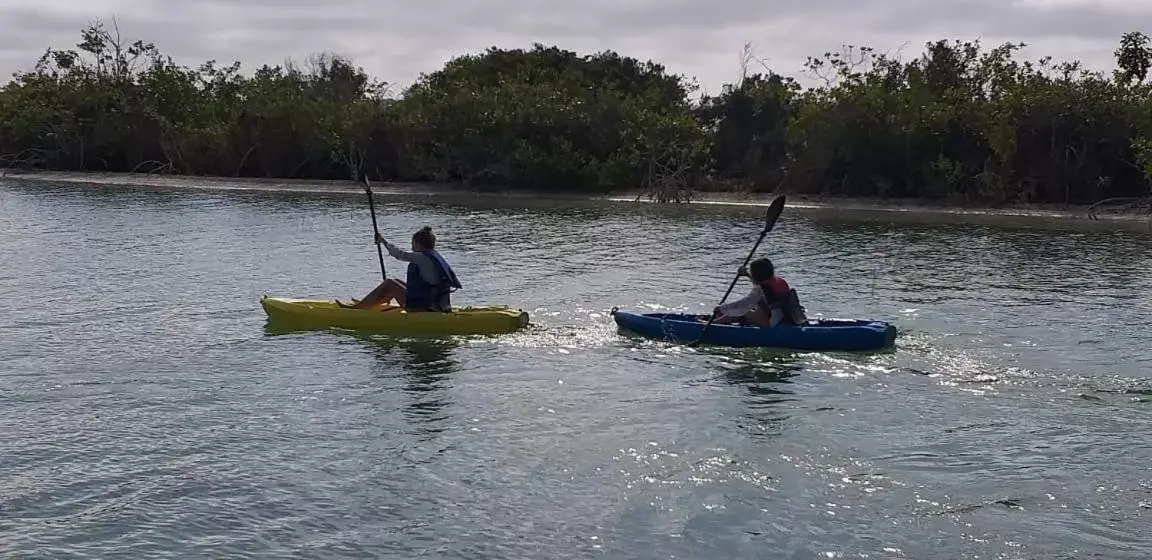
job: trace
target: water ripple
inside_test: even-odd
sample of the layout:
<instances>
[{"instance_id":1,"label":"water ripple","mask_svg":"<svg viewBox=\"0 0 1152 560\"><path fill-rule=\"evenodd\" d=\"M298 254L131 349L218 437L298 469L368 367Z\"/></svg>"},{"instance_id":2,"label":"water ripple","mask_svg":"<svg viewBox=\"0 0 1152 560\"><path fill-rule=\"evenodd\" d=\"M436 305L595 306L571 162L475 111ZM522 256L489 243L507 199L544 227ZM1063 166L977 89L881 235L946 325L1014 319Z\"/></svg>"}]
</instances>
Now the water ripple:
<instances>
[{"instance_id":1,"label":"water ripple","mask_svg":"<svg viewBox=\"0 0 1152 560\"><path fill-rule=\"evenodd\" d=\"M1152 238L1143 233L883 222L836 214L788 211L762 247L814 315L894 320L902 330L896 351L866 355L684 347L618 333L607 311L613 307L707 312L719 299L758 231L758 210L614 205L553 207L387 200L378 207L385 236L400 243L421 225L432 225L465 284L458 303L514 304L530 310L534 324L516 335L428 340L328 332L277 332L267 329L257 302L261 294L326 297L361 296L380 279L367 214L359 200L263 194L0 185L0 220L9 225L0 245L0 295L13 304L0 329L0 512L0 555L38 557L410 558L761 557L768 551L790 558L1142 558L1152 542L1145 529L1152 504L1151 446L1144 443L1152 383L1146 328L1152 317Z\"/></svg>"}]
</instances>

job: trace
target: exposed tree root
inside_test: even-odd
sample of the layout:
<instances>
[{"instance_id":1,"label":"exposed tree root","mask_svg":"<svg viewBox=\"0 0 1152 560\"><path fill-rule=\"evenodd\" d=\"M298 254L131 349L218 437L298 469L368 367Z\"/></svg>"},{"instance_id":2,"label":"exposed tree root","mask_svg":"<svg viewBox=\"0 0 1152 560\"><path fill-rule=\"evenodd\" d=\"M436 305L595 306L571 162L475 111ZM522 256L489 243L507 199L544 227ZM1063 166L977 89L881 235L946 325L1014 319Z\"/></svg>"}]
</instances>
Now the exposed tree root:
<instances>
[{"instance_id":1,"label":"exposed tree root","mask_svg":"<svg viewBox=\"0 0 1152 560\"><path fill-rule=\"evenodd\" d=\"M1139 197L1121 197L1104 199L1093 204L1086 210L1087 217L1092 220L1098 220L1098 211L1104 209L1110 213L1147 214L1152 216L1152 195Z\"/></svg>"},{"instance_id":2,"label":"exposed tree root","mask_svg":"<svg viewBox=\"0 0 1152 560\"><path fill-rule=\"evenodd\" d=\"M29 148L14 154L8 154L0 155L0 176L4 176L13 171L18 171L36 168L42 165L45 162L44 151L36 148Z\"/></svg>"},{"instance_id":3,"label":"exposed tree root","mask_svg":"<svg viewBox=\"0 0 1152 560\"><path fill-rule=\"evenodd\" d=\"M659 203L689 203L695 194L692 188L692 167L686 163L678 160L672 150L667 150L659 156L654 153L650 159L641 194L637 196L636 200L645 195L651 201Z\"/></svg>"},{"instance_id":4,"label":"exposed tree root","mask_svg":"<svg viewBox=\"0 0 1152 560\"><path fill-rule=\"evenodd\" d=\"M140 163L133 168L132 173L160 174L164 175L174 173L174 166L172 162L163 162L155 160L148 160Z\"/></svg>"}]
</instances>

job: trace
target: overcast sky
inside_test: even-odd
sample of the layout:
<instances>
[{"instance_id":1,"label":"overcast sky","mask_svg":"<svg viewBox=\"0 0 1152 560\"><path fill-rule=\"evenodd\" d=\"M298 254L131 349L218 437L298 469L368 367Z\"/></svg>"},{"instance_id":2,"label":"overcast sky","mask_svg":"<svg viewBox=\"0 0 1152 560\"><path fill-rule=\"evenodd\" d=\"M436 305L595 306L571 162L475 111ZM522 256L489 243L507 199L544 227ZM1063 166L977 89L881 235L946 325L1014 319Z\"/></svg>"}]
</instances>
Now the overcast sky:
<instances>
[{"instance_id":1,"label":"overcast sky","mask_svg":"<svg viewBox=\"0 0 1152 560\"><path fill-rule=\"evenodd\" d=\"M1120 34L1133 29L1152 33L1152 0L427 0L411 2L351 0L0 0L0 82L17 70L30 68L46 47L71 48L88 21L116 17L123 36L151 41L182 64L196 65L205 60L241 61L248 70L263 63L279 64L287 58L302 59L312 52L332 51L348 56L375 76L403 88L423 71L434 71L453 56L494 46L513 48L540 42L582 52L607 49L665 64L670 71L694 77L710 92L737 77L741 48L749 40L774 71L798 77L806 55L821 53L845 43L874 45L879 51L903 51L906 57L918 55L925 41L941 38L981 39L989 45L1008 40L1030 43L1029 56L1051 55L1059 59L1079 59L1091 66L1109 71Z\"/></svg>"}]
</instances>

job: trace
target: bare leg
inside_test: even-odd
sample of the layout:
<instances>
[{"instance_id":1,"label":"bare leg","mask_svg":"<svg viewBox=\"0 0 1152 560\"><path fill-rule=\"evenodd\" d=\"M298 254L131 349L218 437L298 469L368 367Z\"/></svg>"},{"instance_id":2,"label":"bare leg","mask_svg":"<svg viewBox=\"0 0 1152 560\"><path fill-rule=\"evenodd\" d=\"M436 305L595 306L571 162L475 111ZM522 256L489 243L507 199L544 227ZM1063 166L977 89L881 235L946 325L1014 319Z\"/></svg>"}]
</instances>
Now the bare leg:
<instances>
[{"instance_id":1,"label":"bare leg","mask_svg":"<svg viewBox=\"0 0 1152 560\"><path fill-rule=\"evenodd\" d=\"M394 279L388 279L383 282L374 289L361 300L351 305L347 305L336 301L341 307L363 309L371 308L395 300L399 306L403 306L406 299L406 285L401 281Z\"/></svg>"}]
</instances>

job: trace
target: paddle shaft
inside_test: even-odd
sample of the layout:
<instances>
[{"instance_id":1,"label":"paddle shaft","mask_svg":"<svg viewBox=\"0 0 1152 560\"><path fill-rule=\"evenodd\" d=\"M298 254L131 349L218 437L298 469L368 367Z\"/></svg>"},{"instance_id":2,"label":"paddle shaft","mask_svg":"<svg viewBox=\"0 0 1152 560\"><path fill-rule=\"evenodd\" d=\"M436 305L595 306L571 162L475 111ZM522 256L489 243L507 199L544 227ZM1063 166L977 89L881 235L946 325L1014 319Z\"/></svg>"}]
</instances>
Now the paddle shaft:
<instances>
[{"instance_id":1,"label":"paddle shaft","mask_svg":"<svg viewBox=\"0 0 1152 560\"><path fill-rule=\"evenodd\" d=\"M762 241L773 228L783 209L785 201L784 197L780 196L775 199L769 208L766 219L766 223L752 249L746 258L741 269L745 269L748 265ZM702 341L705 334L718 315L714 312L700 332L699 337L688 346L693 346L697 345ZM723 305L731 293L740 278L739 271L718 305Z\"/></svg>"},{"instance_id":2,"label":"paddle shaft","mask_svg":"<svg viewBox=\"0 0 1152 560\"><path fill-rule=\"evenodd\" d=\"M760 235L752 250L745 260L741 269L746 268L761 243L768 233L768 229L764 229ZM738 273L731 283L720 302L718 306L723 305L742 276ZM700 336L694 344L699 343L707 330L716 319L716 314L714 313L701 331Z\"/></svg>"},{"instance_id":3,"label":"paddle shaft","mask_svg":"<svg viewBox=\"0 0 1152 560\"><path fill-rule=\"evenodd\" d=\"M741 269L745 269L748 265L762 241L766 236L768 232L767 230L763 230L753 248L745 260L741 268ZM741 275L738 273L731 283L729 287L718 305L723 305L728 297L729 297L735 286L739 280Z\"/></svg>"},{"instance_id":4,"label":"paddle shaft","mask_svg":"<svg viewBox=\"0 0 1152 560\"><path fill-rule=\"evenodd\" d=\"M374 238L374 243L375 241L383 280L387 279L386 271L383 256L383 251L380 243L376 242L380 237L376 215L374 208L373 194L366 177L364 177L364 188L367 194L375 237Z\"/></svg>"}]
</instances>

